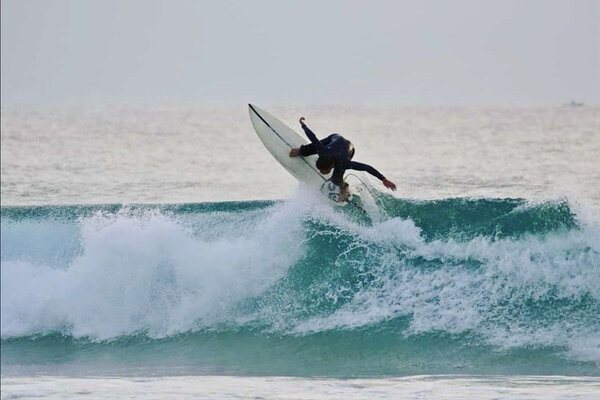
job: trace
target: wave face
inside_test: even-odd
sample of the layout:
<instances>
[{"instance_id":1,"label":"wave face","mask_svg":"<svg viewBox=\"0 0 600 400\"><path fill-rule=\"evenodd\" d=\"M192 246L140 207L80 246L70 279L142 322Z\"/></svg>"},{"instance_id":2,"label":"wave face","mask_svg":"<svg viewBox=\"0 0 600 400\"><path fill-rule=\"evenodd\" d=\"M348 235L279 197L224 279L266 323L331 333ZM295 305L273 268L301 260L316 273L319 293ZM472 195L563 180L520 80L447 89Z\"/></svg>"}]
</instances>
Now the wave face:
<instances>
[{"instance_id":1,"label":"wave face","mask_svg":"<svg viewBox=\"0 0 600 400\"><path fill-rule=\"evenodd\" d=\"M532 204L520 199L448 199L433 201L408 201L385 196L377 199L378 211L369 218L348 207L335 209L308 195L281 202L241 202L174 205L2 207L1 323L3 371L50 371L55 367L98 373L109 373L134 366L159 373L224 373L353 376L423 373L521 373L599 374L600 357L600 224L573 211L567 200Z\"/></svg>"}]
</instances>

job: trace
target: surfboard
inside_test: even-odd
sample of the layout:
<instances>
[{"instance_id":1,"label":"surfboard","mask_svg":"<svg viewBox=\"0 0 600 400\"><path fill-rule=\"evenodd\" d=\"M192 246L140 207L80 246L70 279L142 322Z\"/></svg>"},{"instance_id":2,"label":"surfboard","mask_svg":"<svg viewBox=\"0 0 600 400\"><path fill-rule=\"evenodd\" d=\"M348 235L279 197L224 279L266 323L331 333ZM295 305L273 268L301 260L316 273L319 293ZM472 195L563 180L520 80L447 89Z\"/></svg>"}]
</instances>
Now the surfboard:
<instances>
[{"instance_id":1,"label":"surfboard","mask_svg":"<svg viewBox=\"0 0 600 400\"><path fill-rule=\"evenodd\" d=\"M339 188L330 181L331 173L327 175L321 174L314 164L318 156L314 155L303 157L290 157L289 153L292 148L296 148L308 143L305 139L284 123L264 110L254 105L249 104L249 113L252 124L256 133L261 141L273 157L293 176L298 180L317 190L321 191L331 200L338 204L345 204L348 202L339 200Z\"/></svg>"}]
</instances>

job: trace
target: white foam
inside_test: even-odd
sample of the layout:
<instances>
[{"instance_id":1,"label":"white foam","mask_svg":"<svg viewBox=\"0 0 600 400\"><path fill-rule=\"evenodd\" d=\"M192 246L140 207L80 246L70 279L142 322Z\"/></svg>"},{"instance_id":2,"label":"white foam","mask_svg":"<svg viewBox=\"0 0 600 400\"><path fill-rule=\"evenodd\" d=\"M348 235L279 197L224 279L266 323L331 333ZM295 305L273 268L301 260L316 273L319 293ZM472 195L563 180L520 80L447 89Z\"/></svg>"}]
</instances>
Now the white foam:
<instances>
[{"instance_id":1,"label":"white foam","mask_svg":"<svg viewBox=\"0 0 600 400\"><path fill-rule=\"evenodd\" d=\"M595 224L588 228L538 236L530 235L517 240L509 238L498 240L482 237L463 242L451 239L426 242L419 236L419 231L411 221L396 218L368 227L354 226L361 241L380 245L379 252L372 252L370 272L377 276L377 281L361 290L346 304L328 316L319 315L299 322L293 331L302 334L340 328L346 329L368 325L401 316L410 316L409 334L437 331L456 333L474 332L490 344L506 348L526 346L557 346L566 348L569 356L582 361L600 361L600 320L581 309L578 315L571 313L559 316L545 315L537 316L528 310L530 301L559 301L574 302L589 296L600 301L600 253L596 247ZM399 255L421 258L433 262L431 267L416 267Z\"/></svg>"},{"instance_id":2,"label":"white foam","mask_svg":"<svg viewBox=\"0 0 600 400\"><path fill-rule=\"evenodd\" d=\"M63 329L77 337L87 336L96 339L109 339L142 331L156 338L225 323L242 323L256 319L272 324L273 329L302 334L340 328L355 328L403 316L409 317L408 335L436 331L477 334L488 343L504 348L527 346L559 346L565 348L569 356L579 360L600 361L600 323L582 310L556 315L545 304L544 315L536 316L525 303L539 301L565 303L600 298L600 250L597 224L592 219L580 230L502 239L479 237L464 241L450 239L427 242L410 219L392 218L369 226L353 221L318 194L300 189L290 200L259 212L239 213L210 213L180 222L176 217L154 212L135 214L125 211L117 215L98 215L82 221L78 252L63 265L43 264L38 260L2 259L2 338ZM305 256L306 231L303 225L307 218L324 224L324 228L308 235L350 235L353 241L347 253L360 246L368 250L368 259L360 260L357 273L368 272L373 278L354 294L342 286L325 294L336 304L337 297L350 295L349 301L331 313L304 318L266 300L254 316L231 313L231 309L242 300L259 295L285 275L288 269ZM338 257L341 266L347 254L342 252ZM415 260L427 265L415 267Z\"/></svg>"},{"instance_id":3,"label":"white foam","mask_svg":"<svg viewBox=\"0 0 600 400\"><path fill-rule=\"evenodd\" d=\"M230 225L231 235L224 234L211 241L209 232L194 233L174 219L155 212L140 216L124 213L114 216L99 215L84 221L81 230L82 253L60 268L23 261L5 260L2 266L2 337L10 337L64 329L76 337L86 336L95 339L108 339L141 331L159 337L192 329L223 319L229 307L244 298L256 295L284 275L286 271L302 254L300 230L301 218L288 208L275 207L246 233L240 235L236 224Z\"/></svg>"},{"instance_id":4,"label":"white foam","mask_svg":"<svg viewBox=\"0 0 600 400\"><path fill-rule=\"evenodd\" d=\"M142 398L152 400L203 398L224 400L235 399L341 399L345 400L364 399L386 399L395 398L408 400L417 399L461 400L468 399L503 399L507 400L536 399L558 400L567 399L596 400L600 389L600 377L548 376L513 376L423 375L388 378L350 379L286 377L198 376L126 377L70 377L36 376L3 377L3 395L7 398L46 398L81 399L83 394L95 399L119 399Z\"/></svg>"}]
</instances>

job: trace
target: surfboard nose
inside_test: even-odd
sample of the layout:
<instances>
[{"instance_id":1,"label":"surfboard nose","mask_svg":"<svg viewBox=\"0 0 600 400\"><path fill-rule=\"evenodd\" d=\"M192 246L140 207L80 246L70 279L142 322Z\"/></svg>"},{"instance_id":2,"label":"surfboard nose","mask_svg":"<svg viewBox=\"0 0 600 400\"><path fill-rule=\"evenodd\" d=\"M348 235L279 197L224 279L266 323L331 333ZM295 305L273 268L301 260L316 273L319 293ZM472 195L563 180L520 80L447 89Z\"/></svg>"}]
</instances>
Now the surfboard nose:
<instances>
[{"instance_id":1,"label":"surfboard nose","mask_svg":"<svg viewBox=\"0 0 600 400\"><path fill-rule=\"evenodd\" d=\"M250 103L248 103L249 111L249 112L253 112L258 115L258 113L254 105Z\"/></svg>"}]
</instances>

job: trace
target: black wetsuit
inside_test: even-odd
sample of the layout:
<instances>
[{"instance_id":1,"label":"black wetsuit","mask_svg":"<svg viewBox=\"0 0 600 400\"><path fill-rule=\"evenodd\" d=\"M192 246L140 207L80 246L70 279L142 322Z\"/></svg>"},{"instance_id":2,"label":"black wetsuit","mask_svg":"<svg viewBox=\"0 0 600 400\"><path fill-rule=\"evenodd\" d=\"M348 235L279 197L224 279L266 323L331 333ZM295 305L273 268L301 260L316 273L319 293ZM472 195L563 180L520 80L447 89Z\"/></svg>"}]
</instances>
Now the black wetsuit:
<instances>
[{"instance_id":1,"label":"black wetsuit","mask_svg":"<svg viewBox=\"0 0 600 400\"><path fill-rule=\"evenodd\" d=\"M354 154L354 148L352 143L339 134L333 134L319 141L314 133L304 124L301 125L304 130L311 143L300 147L299 152L300 156L307 156L317 154L320 156L328 156L333 159L334 169L331 180L335 184L341 187L345 187L346 185L343 179L344 173L347 169L351 169L365 171L381 180L386 178L378 171L369 165L358 162L351 161Z\"/></svg>"}]
</instances>

